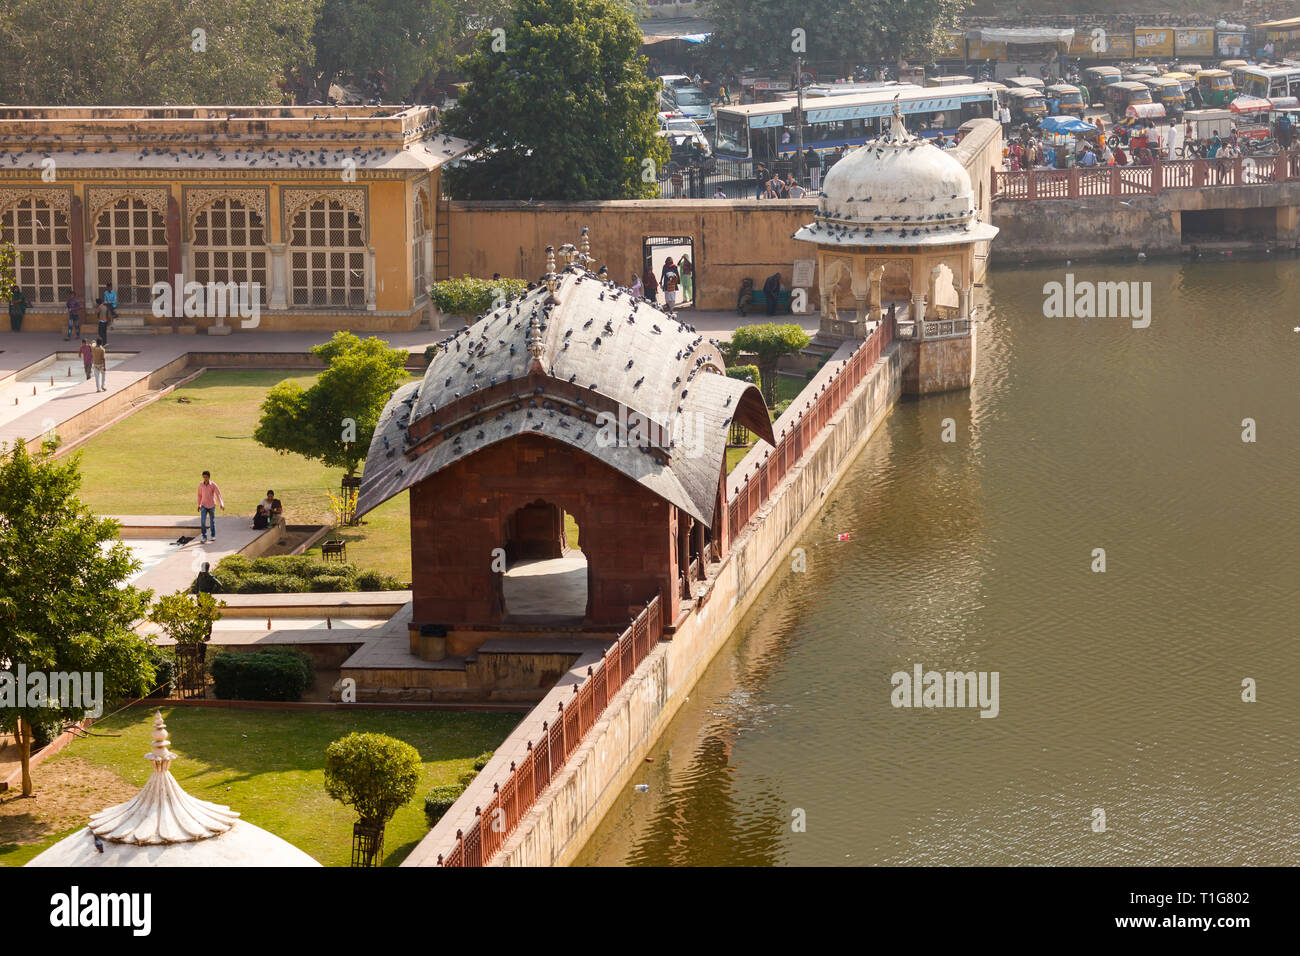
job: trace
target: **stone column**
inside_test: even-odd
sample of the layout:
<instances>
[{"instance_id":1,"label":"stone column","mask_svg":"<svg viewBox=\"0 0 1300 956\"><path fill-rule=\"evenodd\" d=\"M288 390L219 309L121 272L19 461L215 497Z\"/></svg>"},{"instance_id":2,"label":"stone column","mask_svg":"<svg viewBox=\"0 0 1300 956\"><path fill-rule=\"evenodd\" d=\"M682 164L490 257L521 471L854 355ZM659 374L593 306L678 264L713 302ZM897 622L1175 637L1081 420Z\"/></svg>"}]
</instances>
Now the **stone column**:
<instances>
[{"instance_id":1,"label":"stone column","mask_svg":"<svg viewBox=\"0 0 1300 956\"><path fill-rule=\"evenodd\" d=\"M271 287L269 293L268 303L271 310L288 310L288 243L268 243L270 257L268 275Z\"/></svg>"},{"instance_id":2,"label":"stone column","mask_svg":"<svg viewBox=\"0 0 1300 956\"><path fill-rule=\"evenodd\" d=\"M377 285L375 251L373 246L367 247L365 280L366 286L366 308L369 312L377 309Z\"/></svg>"},{"instance_id":3,"label":"stone column","mask_svg":"<svg viewBox=\"0 0 1300 956\"><path fill-rule=\"evenodd\" d=\"M426 234L423 239L423 254L425 267L424 271L426 285L431 285L434 279L433 272L435 259L434 236L432 228ZM427 295L428 291L427 287L423 289L415 289L415 299L417 300L423 295Z\"/></svg>"},{"instance_id":4,"label":"stone column","mask_svg":"<svg viewBox=\"0 0 1300 956\"><path fill-rule=\"evenodd\" d=\"M970 316L970 305L973 287L958 290L958 319L969 320Z\"/></svg>"},{"instance_id":5,"label":"stone column","mask_svg":"<svg viewBox=\"0 0 1300 956\"><path fill-rule=\"evenodd\" d=\"M72 284L73 290L82 289L88 294L90 290L91 273L87 270L88 254L84 237L84 218L81 198L74 193L70 200L69 219L69 234L71 246ZM84 301L93 302L93 297L87 296ZM57 295L62 296L62 290L58 290Z\"/></svg>"},{"instance_id":6,"label":"stone column","mask_svg":"<svg viewBox=\"0 0 1300 956\"><path fill-rule=\"evenodd\" d=\"M870 319L877 322L881 320L882 310L882 291L884 267L879 266L869 272L869 285L868 302Z\"/></svg>"},{"instance_id":7,"label":"stone column","mask_svg":"<svg viewBox=\"0 0 1300 956\"><path fill-rule=\"evenodd\" d=\"M926 301L925 293L921 292L913 292L912 297L912 314L915 324L915 337L922 340L925 336L924 326L926 307L925 303Z\"/></svg>"}]
</instances>

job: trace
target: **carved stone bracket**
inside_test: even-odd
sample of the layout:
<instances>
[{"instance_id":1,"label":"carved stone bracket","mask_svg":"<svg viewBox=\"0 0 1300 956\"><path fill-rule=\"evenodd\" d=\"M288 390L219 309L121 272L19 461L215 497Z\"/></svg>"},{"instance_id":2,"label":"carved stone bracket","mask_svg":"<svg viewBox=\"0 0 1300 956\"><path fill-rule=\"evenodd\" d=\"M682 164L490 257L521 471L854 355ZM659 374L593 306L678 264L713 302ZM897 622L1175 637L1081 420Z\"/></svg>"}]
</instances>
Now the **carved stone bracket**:
<instances>
[{"instance_id":1,"label":"carved stone bracket","mask_svg":"<svg viewBox=\"0 0 1300 956\"><path fill-rule=\"evenodd\" d=\"M250 211L258 215L265 231L268 223L267 210L267 191L263 188L252 187L246 188L233 187L229 188L205 188L187 189L185 193L187 234L192 235L195 222L200 213L221 199L226 199L237 202Z\"/></svg>"},{"instance_id":2,"label":"carved stone bracket","mask_svg":"<svg viewBox=\"0 0 1300 956\"><path fill-rule=\"evenodd\" d=\"M289 188L281 190L284 211L283 222L286 234L298 212L309 205L323 199L339 203L344 209L353 213L365 224L366 220L366 189L362 187L345 189L299 189Z\"/></svg>"},{"instance_id":3,"label":"carved stone bracket","mask_svg":"<svg viewBox=\"0 0 1300 956\"><path fill-rule=\"evenodd\" d=\"M87 205L90 211L90 221L93 226L104 209L122 199L135 199L157 212L165 221L167 214L170 191L165 188L98 187L92 186L86 189Z\"/></svg>"},{"instance_id":4,"label":"carved stone bracket","mask_svg":"<svg viewBox=\"0 0 1300 956\"><path fill-rule=\"evenodd\" d=\"M0 214L22 200L32 198L45 203L55 210L63 214L65 220L70 218L71 192L69 188L37 188L18 187L0 189Z\"/></svg>"}]
</instances>

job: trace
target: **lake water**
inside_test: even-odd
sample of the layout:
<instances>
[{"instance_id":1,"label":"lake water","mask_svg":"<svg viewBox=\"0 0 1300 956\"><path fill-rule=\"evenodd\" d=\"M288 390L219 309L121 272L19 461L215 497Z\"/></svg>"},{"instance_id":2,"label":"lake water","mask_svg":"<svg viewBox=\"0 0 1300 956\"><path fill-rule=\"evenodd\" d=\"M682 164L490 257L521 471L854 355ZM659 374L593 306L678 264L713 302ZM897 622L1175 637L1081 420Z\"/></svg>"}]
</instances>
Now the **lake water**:
<instances>
[{"instance_id":1,"label":"lake water","mask_svg":"<svg viewBox=\"0 0 1300 956\"><path fill-rule=\"evenodd\" d=\"M977 382L970 391L901 402L854 464L807 536L808 571L778 575L714 662L585 850L580 863L649 865L804 864L1300 864L1300 614L1300 404L1297 400L1300 310L1300 261L1281 259L994 269L985 284ZM1043 318L1043 286L1069 271L1079 280L1151 282L1151 327L1135 330L1128 321ZM891 707L891 674L923 669L999 672L999 714L987 720L976 710ZM1242 702L1243 679L1257 681L1257 702ZM1245 418L1256 421L1257 441L1242 442ZM1105 550L1106 572L1093 572L1097 548ZM958 440L941 441L949 417Z\"/></svg>"}]
</instances>

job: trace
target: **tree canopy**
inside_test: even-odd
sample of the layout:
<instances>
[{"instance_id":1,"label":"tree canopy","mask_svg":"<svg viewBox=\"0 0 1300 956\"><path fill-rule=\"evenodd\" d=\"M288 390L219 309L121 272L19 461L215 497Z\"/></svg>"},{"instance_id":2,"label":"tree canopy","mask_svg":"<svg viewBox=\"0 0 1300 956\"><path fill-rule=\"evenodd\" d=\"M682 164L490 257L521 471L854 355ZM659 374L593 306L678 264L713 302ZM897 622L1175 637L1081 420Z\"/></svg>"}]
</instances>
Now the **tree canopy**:
<instances>
[{"instance_id":1,"label":"tree canopy","mask_svg":"<svg viewBox=\"0 0 1300 956\"><path fill-rule=\"evenodd\" d=\"M232 104L278 102L283 98L279 88L286 67L309 56L312 28L321 0L8 0L0 6L0 102L41 104L154 105L169 103Z\"/></svg>"},{"instance_id":2,"label":"tree canopy","mask_svg":"<svg viewBox=\"0 0 1300 956\"><path fill-rule=\"evenodd\" d=\"M292 453L323 461L326 466L344 468L350 478L367 453L378 419L391 393L407 377L403 367L407 357L406 351L391 348L386 341L373 337L362 339L349 332L337 332L331 340L310 350L327 365L316 382L308 389L289 379L271 388L261 406L262 415L253 436L258 443L283 453Z\"/></svg>"},{"instance_id":3,"label":"tree canopy","mask_svg":"<svg viewBox=\"0 0 1300 956\"><path fill-rule=\"evenodd\" d=\"M840 61L849 64L895 61L904 55L932 56L942 45L944 33L957 27L957 18L965 9L969 0L709 0L709 19L717 25L709 41L715 56L724 57L735 65L753 65L793 72L795 56L802 55L806 62ZM806 49L796 51L793 30L803 29Z\"/></svg>"},{"instance_id":4,"label":"tree canopy","mask_svg":"<svg viewBox=\"0 0 1300 956\"><path fill-rule=\"evenodd\" d=\"M34 726L81 719L95 707L86 705L89 693L102 694L97 704L147 693L154 677L145 639L134 632L134 624L146 615L150 593L125 584L138 564L117 535L117 522L95 516L76 496L81 481L77 459L60 462L29 454L21 440L6 457L0 454L0 629L0 731L15 732L22 766L24 796L33 792L29 763ZM65 682L57 691L49 674L77 675L81 696L76 699ZM45 674L44 701L35 699L29 675ZM15 678L20 666L29 676L29 685L20 689ZM82 675L102 675L102 684L87 687Z\"/></svg>"},{"instance_id":5,"label":"tree canopy","mask_svg":"<svg viewBox=\"0 0 1300 956\"><path fill-rule=\"evenodd\" d=\"M774 402L776 394L777 366L782 357L799 351L809 344L810 337L796 324L766 323L740 327L735 330L730 341L730 351L734 354L745 352L755 354L760 373L763 393L770 407Z\"/></svg>"},{"instance_id":6,"label":"tree canopy","mask_svg":"<svg viewBox=\"0 0 1300 956\"><path fill-rule=\"evenodd\" d=\"M627 6L619 0L519 0L503 33L483 32L472 53L459 63L470 85L445 117L444 130L479 145L477 158L446 171L451 195L467 199L557 199L580 200L646 198L658 195L657 170L668 160L668 147L657 134L658 85L645 72L646 59L640 55L641 33Z\"/></svg>"},{"instance_id":7,"label":"tree canopy","mask_svg":"<svg viewBox=\"0 0 1300 956\"><path fill-rule=\"evenodd\" d=\"M375 733L353 733L331 743L326 750L325 787L327 794L345 805L355 808L361 820L367 824L384 826L397 810L414 796L418 785L422 766L418 751L409 744L387 735Z\"/></svg>"}]
</instances>

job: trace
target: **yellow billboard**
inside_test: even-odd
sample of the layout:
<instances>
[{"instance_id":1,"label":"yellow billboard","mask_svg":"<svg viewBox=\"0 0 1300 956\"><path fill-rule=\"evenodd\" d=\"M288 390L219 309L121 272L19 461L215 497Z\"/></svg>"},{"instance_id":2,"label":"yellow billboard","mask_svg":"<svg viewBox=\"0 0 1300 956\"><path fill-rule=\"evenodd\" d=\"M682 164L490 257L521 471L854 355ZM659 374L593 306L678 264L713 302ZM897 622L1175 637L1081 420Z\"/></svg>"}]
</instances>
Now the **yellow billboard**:
<instances>
[{"instance_id":1,"label":"yellow billboard","mask_svg":"<svg viewBox=\"0 0 1300 956\"><path fill-rule=\"evenodd\" d=\"M1174 55L1174 30L1169 28L1137 27L1134 31L1134 55L1138 57L1169 57Z\"/></svg>"},{"instance_id":2,"label":"yellow billboard","mask_svg":"<svg viewBox=\"0 0 1300 956\"><path fill-rule=\"evenodd\" d=\"M1001 42L987 42L973 37L968 40L968 55L970 60L1006 60L1006 44Z\"/></svg>"},{"instance_id":3,"label":"yellow billboard","mask_svg":"<svg viewBox=\"0 0 1300 956\"><path fill-rule=\"evenodd\" d=\"M939 38L941 42L936 55L936 59L964 59L966 39L964 31L948 31Z\"/></svg>"},{"instance_id":4,"label":"yellow billboard","mask_svg":"<svg viewBox=\"0 0 1300 956\"><path fill-rule=\"evenodd\" d=\"M1116 55L1111 48L1116 39L1103 26L1077 28L1070 42L1068 57L1081 59L1109 57ZM1125 36L1119 39L1125 40L1131 50L1131 37Z\"/></svg>"},{"instance_id":5,"label":"yellow billboard","mask_svg":"<svg viewBox=\"0 0 1300 956\"><path fill-rule=\"evenodd\" d=\"M1174 50L1177 57L1198 56L1213 56L1215 49L1213 28L1192 28L1190 29L1176 29Z\"/></svg>"}]
</instances>

